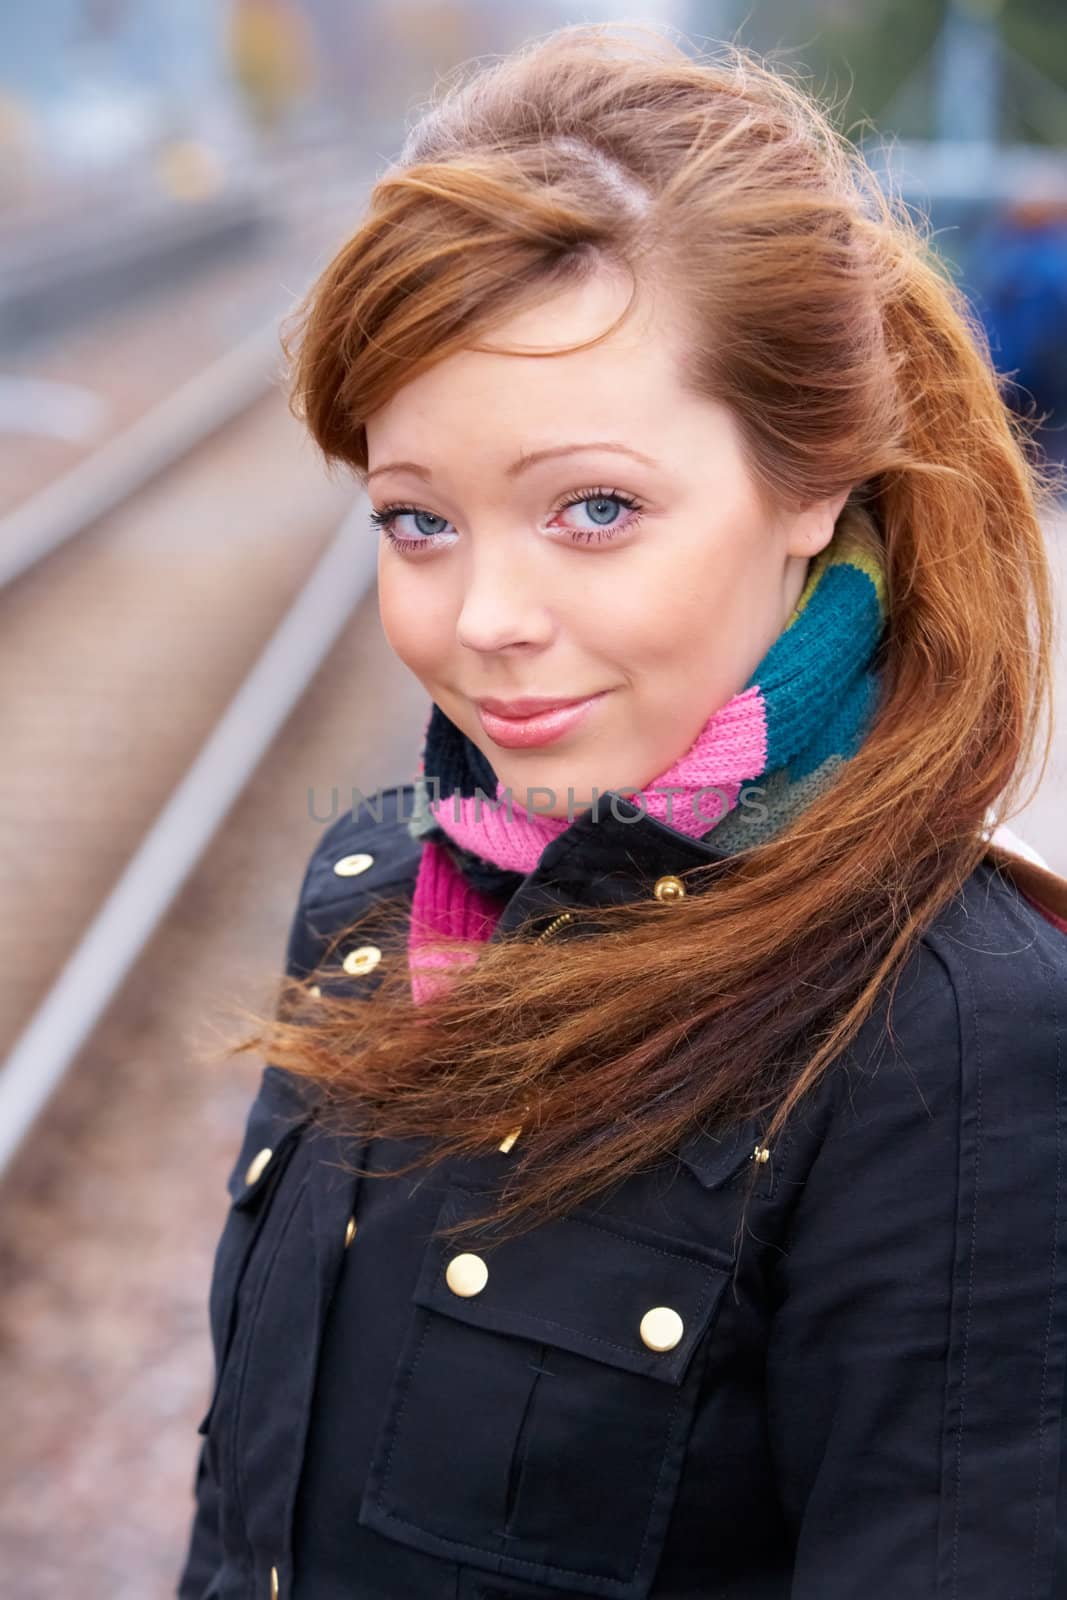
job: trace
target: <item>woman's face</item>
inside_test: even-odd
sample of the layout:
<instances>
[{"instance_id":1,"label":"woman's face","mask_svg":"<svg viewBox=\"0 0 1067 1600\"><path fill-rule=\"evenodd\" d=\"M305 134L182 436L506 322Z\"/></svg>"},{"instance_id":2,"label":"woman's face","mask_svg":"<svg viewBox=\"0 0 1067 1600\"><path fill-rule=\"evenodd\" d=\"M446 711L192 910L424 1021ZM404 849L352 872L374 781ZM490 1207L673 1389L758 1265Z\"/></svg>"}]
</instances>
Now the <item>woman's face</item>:
<instances>
[{"instance_id":1,"label":"woman's face","mask_svg":"<svg viewBox=\"0 0 1067 1600\"><path fill-rule=\"evenodd\" d=\"M770 515L756 493L730 412L684 388L685 341L664 308L645 295L629 320L606 341L583 351L548 358L464 349L414 378L368 420L368 493L382 525L378 600L387 641L439 705L481 750L516 805L563 817L591 804L596 792L644 788L687 751L709 716L741 689L782 629L803 587L809 560L829 541L844 495L793 514ZM598 334L626 304L628 281L606 271L516 314L492 335L493 344L550 349ZM512 702L534 699L588 703L563 715L517 720Z\"/></svg>"}]
</instances>

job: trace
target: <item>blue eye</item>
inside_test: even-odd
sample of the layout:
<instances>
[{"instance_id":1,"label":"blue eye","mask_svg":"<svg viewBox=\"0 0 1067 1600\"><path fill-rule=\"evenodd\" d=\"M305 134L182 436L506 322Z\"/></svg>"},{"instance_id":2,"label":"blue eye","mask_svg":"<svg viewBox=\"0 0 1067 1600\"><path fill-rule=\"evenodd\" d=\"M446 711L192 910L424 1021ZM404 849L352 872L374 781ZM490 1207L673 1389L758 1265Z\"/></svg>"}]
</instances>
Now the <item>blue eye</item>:
<instances>
[{"instance_id":1,"label":"blue eye","mask_svg":"<svg viewBox=\"0 0 1067 1600\"><path fill-rule=\"evenodd\" d=\"M414 506L399 505L370 511L369 516L371 526L381 532L394 546L409 550L424 546L436 546L444 530L450 527L447 519ZM405 536L406 530L397 531L397 520L403 517L411 517L414 523L414 536Z\"/></svg>"},{"instance_id":2,"label":"blue eye","mask_svg":"<svg viewBox=\"0 0 1067 1600\"><path fill-rule=\"evenodd\" d=\"M576 523L564 522L562 526L575 543L605 542L619 533L630 530L640 521L642 506L635 498L620 491L591 488L571 495L556 511L555 515L559 518L569 511L578 509L589 521Z\"/></svg>"},{"instance_id":3,"label":"blue eye","mask_svg":"<svg viewBox=\"0 0 1067 1600\"><path fill-rule=\"evenodd\" d=\"M617 517L622 504L613 497L598 497L582 503L588 508L588 513L594 522L602 525L612 522Z\"/></svg>"},{"instance_id":4,"label":"blue eye","mask_svg":"<svg viewBox=\"0 0 1067 1600\"><path fill-rule=\"evenodd\" d=\"M431 513L420 511L412 512L416 529L420 533L431 537L441 531L447 524L446 520Z\"/></svg>"}]
</instances>

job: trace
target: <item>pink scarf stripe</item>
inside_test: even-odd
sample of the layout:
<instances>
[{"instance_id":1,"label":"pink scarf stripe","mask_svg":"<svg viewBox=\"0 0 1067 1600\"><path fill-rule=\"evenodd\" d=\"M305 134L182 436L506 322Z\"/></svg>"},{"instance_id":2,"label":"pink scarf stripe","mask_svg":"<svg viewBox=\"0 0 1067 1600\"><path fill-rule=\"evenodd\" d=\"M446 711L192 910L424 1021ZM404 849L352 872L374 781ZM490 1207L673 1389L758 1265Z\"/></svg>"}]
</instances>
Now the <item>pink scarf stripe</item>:
<instances>
[{"instance_id":1,"label":"pink scarf stripe","mask_svg":"<svg viewBox=\"0 0 1067 1600\"><path fill-rule=\"evenodd\" d=\"M758 684L737 695L708 719L690 749L642 793L646 813L690 837L701 837L737 804L742 785L764 771L767 751L767 722L764 698ZM700 795L702 789L716 789L726 796L725 807L719 794ZM683 792L673 795L662 792L673 788Z\"/></svg>"},{"instance_id":2,"label":"pink scarf stripe","mask_svg":"<svg viewBox=\"0 0 1067 1600\"><path fill-rule=\"evenodd\" d=\"M503 785L498 782L494 800L505 800L498 810L480 796L448 796L431 802L429 810L453 840L463 848L474 851L499 867L526 873L535 865L547 843L566 830L569 825L567 817L551 817L529 812L513 798L509 814Z\"/></svg>"},{"instance_id":3,"label":"pink scarf stripe","mask_svg":"<svg viewBox=\"0 0 1067 1600\"><path fill-rule=\"evenodd\" d=\"M735 696L708 720L688 751L644 791L622 790L626 796L637 794L646 813L691 837L701 837L737 804L741 786L764 770L767 748L767 724L763 695L757 685ZM509 816L504 787L498 783L494 799L503 802L498 809L481 797L445 796L430 803L430 811L456 843L504 869L526 873L534 869L547 844L571 826L568 818L530 813L513 798ZM703 790L715 790L719 793L699 794Z\"/></svg>"},{"instance_id":4,"label":"pink scarf stripe","mask_svg":"<svg viewBox=\"0 0 1067 1600\"><path fill-rule=\"evenodd\" d=\"M455 958L427 947L430 941L443 936L447 938L488 940L499 915L500 903L466 883L444 846L432 841L424 841L416 877L407 945L413 997L417 1004L429 998L442 986L442 977L435 978L432 969L446 969Z\"/></svg>"}]
</instances>

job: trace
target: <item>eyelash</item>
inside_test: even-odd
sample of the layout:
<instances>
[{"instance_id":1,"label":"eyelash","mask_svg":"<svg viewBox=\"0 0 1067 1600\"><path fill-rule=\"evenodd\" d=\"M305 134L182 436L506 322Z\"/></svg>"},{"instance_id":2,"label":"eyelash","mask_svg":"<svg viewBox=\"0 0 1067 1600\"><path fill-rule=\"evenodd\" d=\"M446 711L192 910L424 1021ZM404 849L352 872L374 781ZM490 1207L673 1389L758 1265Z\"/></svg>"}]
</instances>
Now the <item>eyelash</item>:
<instances>
[{"instance_id":1,"label":"eyelash","mask_svg":"<svg viewBox=\"0 0 1067 1600\"><path fill-rule=\"evenodd\" d=\"M633 514L625 526L567 530L574 544L604 543L637 526L644 510L643 503L625 492L599 486L575 492L553 508L552 515L557 515L575 505L580 505L589 500L600 499L614 500ZM381 532L394 548L403 551L434 547L433 536L416 539L399 538L394 531L395 519L402 514L437 514L426 512L426 508L407 503L398 503L370 510L369 521L373 529Z\"/></svg>"}]
</instances>

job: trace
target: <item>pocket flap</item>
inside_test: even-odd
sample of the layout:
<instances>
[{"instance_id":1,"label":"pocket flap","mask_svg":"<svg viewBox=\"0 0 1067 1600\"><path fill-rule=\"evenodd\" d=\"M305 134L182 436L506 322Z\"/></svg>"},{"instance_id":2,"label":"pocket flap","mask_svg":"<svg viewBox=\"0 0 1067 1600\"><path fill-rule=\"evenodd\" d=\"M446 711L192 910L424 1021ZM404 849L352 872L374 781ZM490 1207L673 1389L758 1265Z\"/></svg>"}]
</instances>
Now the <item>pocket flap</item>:
<instances>
[{"instance_id":1,"label":"pocket flap","mask_svg":"<svg viewBox=\"0 0 1067 1600\"><path fill-rule=\"evenodd\" d=\"M510 1239L493 1241L488 1230L463 1241L433 1240L427 1251L413 1295L415 1303L470 1325L543 1342L668 1384L681 1384L696 1346L718 1309L733 1267L725 1253L688 1241L684 1243L628 1221L624 1227L599 1213L578 1209ZM447 1192L438 1217L438 1227L488 1210L491 1196L456 1184ZM465 1253L479 1257L487 1272L483 1286L474 1293L459 1293L448 1284L449 1263ZM669 1348L654 1347L670 1340Z\"/></svg>"}]
</instances>

